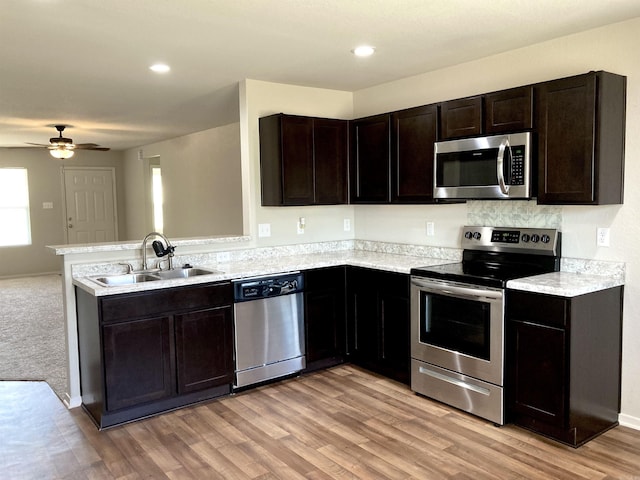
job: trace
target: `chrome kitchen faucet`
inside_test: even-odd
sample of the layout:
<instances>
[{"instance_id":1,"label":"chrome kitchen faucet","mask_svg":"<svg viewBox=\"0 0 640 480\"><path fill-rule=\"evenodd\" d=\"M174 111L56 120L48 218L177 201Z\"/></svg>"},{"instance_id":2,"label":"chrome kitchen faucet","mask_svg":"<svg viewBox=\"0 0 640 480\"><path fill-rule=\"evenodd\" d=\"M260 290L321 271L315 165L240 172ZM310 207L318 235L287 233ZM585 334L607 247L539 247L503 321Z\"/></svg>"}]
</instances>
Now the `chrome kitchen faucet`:
<instances>
[{"instance_id":1,"label":"chrome kitchen faucet","mask_svg":"<svg viewBox=\"0 0 640 480\"><path fill-rule=\"evenodd\" d=\"M174 254L175 247L172 246L168 238L161 233L157 232L151 232L144 237L142 244L142 269L143 271L148 269L146 252L147 248L147 241L153 237L159 237L163 239L166 244L166 249L160 241L154 241L152 245L157 257L168 256L168 271L173 269L172 261Z\"/></svg>"}]
</instances>

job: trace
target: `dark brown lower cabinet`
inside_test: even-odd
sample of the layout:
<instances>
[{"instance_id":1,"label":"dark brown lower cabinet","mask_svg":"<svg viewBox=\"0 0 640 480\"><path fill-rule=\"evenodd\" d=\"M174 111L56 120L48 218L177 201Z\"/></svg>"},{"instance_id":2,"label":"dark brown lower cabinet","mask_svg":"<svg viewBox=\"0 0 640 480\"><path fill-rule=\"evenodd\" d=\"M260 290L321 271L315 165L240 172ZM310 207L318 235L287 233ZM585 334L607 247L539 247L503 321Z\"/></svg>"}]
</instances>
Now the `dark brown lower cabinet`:
<instances>
[{"instance_id":1,"label":"dark brown lower cabinet","mask_svg":"<svg viewBox=\"0 0 640 480\"><path fill-rule=\"evenodd\" d=\"M507 369L506 397L509 421L572 446L577 447L599 434L617 425L620 403L622 300L623 288L617 287L570 298L518 291L507 290Z\"/></svg>"},{"instance_id":2,"label":"dark brown lower cabinet","mask_svg":"<svg viewBox=\"0 0 640 480\"><path fill-rule=\"evenodd\" d=\"M233 380L232 285L227 282L96 297L76 287L82 405L100 428L104 428L229 393Z\"/></svg>"},{"instance_id":3,"label":"dark brown lower cabinet","mask_svg":"<svg viewBox=\"0 0 640 480\"><path fill-rule=\"evenodd\" d=\"M175 315L177 386L178 393L182 394L194 392L221 385L233 383L234 363L233 365L232 346L228 340L233 339L232 327L231 306L225 306L199 311Z\"/></svg>"},{"instance_id":4,"label":"dark brown lower cabinet","mask_svg":"<svg viewBox=\"0 0 640 480\"><path fill-rule=\"evenodd\" d=\"M409 333L410 329L409 304L409 275L356 267L347 267L347 356L351 362L406 384L410 384L410 346Z\"/></svg>"},{"instance_id":5,"label":"dark brown lower cabinet","mask_svg":"<svg viewBox=\"0 0 640 480\"><path fill-rule=\"evenodd\" d=\"M111 411L144 403L163 399L171 396L175 390L175 378L172 374L174 367L174 360L171 329L172 324L171 317L166 316L104 325L102 330L104 357L104 376L106 396L106 410Z\"/></svg>"},{"instance_id":6,"label":"dark brown lower cabinet","mask_svg":"<svg viewBox=\"0 0 640 480\"><path fill-rule=\"evenodd\" d=\"M336 365L344 362L346 336L345 329L345 266L308 270L304 272L304 293L306 341L306 371L311 371Z\"/></svg>"}]
</instances>

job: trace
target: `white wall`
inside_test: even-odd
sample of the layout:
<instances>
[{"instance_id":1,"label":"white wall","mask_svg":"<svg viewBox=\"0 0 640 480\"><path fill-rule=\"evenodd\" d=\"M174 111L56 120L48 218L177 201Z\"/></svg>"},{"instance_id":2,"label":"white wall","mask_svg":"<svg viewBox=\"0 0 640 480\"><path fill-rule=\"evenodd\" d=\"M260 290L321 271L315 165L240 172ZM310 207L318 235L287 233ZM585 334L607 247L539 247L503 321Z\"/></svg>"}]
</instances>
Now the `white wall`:
<instances>
[{"instance_id":1,"label":"white wall","mask_svg":"<svg viewBox=\"0 0 640 480\"><path fill-rule=\"evenodd\" d=\"M141 239L152 230L150 196L144 186L149 184L144 180L148 173L148 159L154 157L159 157L162 172L163 190L164 233L170 238L186 238L191 237L242 234L242 191L240 149L240 125L235 123L132 149L125 152L127 202L126 209L128 240ZM143 159L138 158L141 151Z\"/></svg>"},{"instance_id":2,"label":"white wall","mask_svg":"<svg viewBox=\"0 0 640 480\"><path fill-rule=\"evenodd\" d=\"M346 119L352 118L352 94L348 92L278 84L253 80L246 80L240 85L241 107L241 125L246 129L241 131L241 140L243 151L243 165L244 185L249 187L245 195L245 218L246 232L255 238L255 244L260 246L279 245L348 239L353 238L353 229L349 232L343 232L343 219L348 218L353 222L353 209L350 205L294 207L262 207L260 199L259 118L265 116L281 112L289 114ZM271 224L271 237L258 238L257 226L262 223ZM298 235L296 227L299 216L306 218L306 226L304 235Z\"/></svg>"}]
</instances>

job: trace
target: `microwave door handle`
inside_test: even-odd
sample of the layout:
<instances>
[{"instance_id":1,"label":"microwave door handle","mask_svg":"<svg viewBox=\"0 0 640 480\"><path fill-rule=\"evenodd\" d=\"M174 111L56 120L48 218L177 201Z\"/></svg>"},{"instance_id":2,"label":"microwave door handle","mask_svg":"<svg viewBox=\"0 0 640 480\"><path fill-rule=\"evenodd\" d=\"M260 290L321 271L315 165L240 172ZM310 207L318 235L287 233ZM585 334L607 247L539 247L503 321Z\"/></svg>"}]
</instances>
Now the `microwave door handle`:
<instances>
[{"instance_id":1,"label":"microwave door handle","mask_svg":"<svg viewBox=\"0 0 640 480\"><path fill-rule=\"evenodd\" d=\"M497 159L497 176L500 189L503 194L506 195L509 193L509 186L505 184L504 171L504 156L506 148L510 148L509 141L506 137L501 143L499 147Z\"/></svg>"}]
</instances>

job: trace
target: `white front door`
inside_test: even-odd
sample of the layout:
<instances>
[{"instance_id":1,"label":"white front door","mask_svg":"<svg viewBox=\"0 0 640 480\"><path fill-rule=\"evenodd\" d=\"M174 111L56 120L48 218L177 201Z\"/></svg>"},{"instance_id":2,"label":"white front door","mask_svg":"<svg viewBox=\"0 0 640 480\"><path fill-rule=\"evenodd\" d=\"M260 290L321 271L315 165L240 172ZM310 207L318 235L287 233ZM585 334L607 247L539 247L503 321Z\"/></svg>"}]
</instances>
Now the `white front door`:
<instances>
[{"instance_id":1,"label":"white front door","mask_svg":"<svg viewBox=\"0 0 640 480\"><path fill-rule=\"evenodd\" d=\"M117 241L117 234L115 184L115 172L113 168L69 168L63 167L63 173L65 192L67 243L74 244Z\"/></svg>"}]
</instances>

